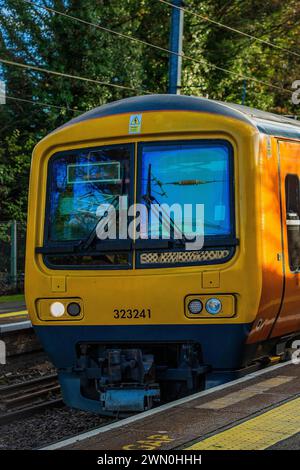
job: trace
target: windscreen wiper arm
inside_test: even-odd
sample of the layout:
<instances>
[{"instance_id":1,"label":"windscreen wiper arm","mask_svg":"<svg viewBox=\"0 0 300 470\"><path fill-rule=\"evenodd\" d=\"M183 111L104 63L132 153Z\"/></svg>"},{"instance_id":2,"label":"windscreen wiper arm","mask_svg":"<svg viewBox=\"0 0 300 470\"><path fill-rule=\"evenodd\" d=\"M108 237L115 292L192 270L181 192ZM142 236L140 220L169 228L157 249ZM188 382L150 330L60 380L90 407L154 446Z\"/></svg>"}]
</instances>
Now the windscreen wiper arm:
<instances>
[{"instance_id":1,"label":"windscreen wiper arm","mask_svg":"<svg viewBox=\"0 0 300 470\"><path fill-rule=\"evenodd\" d=\"M88 250L93 243L97 235L97 229L98 225L104 217L104 215L102 215L97 221L96 225L94 227L90 233L85 240L80 241L77 247L83 251L84 251ZM120 195L116 195L112 200L111 204L116 208L115 205L116 202L119 196ZM99 243L102 243L103 241L102 242L99 238Z\"/></svg>"},{"instance_id":2,"label":"windscreen wiper arm","mask_svg":"<svg viewBox=\"0 0 300 470\"><path fill-rule=\"evenodd\" d=\"M173 236L169 239L163 240L160 241L165 241L169 243L171 242L175 244L177 241L180 245L184 245L187 239L183 231L178 227L173 219L169 213L167 217L167 215L163 212L159 212L159 218L163 226L163 220L167 219L171 224L174 231L177 230L181 234L182 238L178 238L178 239ZM154 197L152 193L151 182L151 163L148 167L147 186L147 192L142 197L145 202L148 210L151 209L151 205L153 202L159 206L161 206L158 200Z\"/></svg>"},{"instance_id":3,"label":"windscreen wiper arm","mask_svg":"<svg viewBox=\"0 0 300 470\"><path fill-rule=\"evenodd\" d=\"M44 245L45 246L40 246L35 248L35 252L38 254L71 254L75 253L75 251L76 245L63 246L63 245L58 246Z\"/></svg>"}]
</instances>

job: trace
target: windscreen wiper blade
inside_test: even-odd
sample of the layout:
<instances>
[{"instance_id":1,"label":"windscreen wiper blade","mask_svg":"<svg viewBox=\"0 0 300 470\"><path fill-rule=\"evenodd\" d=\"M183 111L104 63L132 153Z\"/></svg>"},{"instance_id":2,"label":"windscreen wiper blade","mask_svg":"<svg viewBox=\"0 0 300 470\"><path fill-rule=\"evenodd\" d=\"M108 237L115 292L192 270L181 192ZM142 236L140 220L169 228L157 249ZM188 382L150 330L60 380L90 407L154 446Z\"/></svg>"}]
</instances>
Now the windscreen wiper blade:
<instances>
[{"instance_id":1,"label":"windscreen wiper blade","mask_svg":"<svg viewBox=\"0 0 300 470\"><path fill-rule=\"evenodd\" d=\"M183 231L179 228L169 213L168 215L163 211L159 213L159 219L163 226L163 221L166 220L171 223L174 233L176 229L181 235L181 238L176 238L173 236L168 240L161 239L161 241L166 241L170 243L176 244L177 243L183 246L187 240L185 235ZM147 186L147 192L142 197L143 201L144 200L149 211L153 202L157 205L161 207L161 205L157 199L153 196L152 192L151 177L152 179L151 165L150 163L148 167Z\"/></svg>"},{"instance_id":2,"label":"windscreen wiper blade","mask_svg":"<svg viewBox=\"0 0 300 470\"><path fill-rule=\"evenodd\" d=\"M97 229L98 225L101 221L103 219L104 215L102 215L97 221L96 225L94 227L90 233L86 238L86 239L79 242L78 247L80 250L84 251L88 250L93 243L97 235ZM111 203L116 209L115 204L119 196L120 195L116 195L112 200ZM104 242L99 239L98 238L98 242L100 243Z\"/></svg>"},{"instance_id":3,"label":"windscreen wiper blade","mask_svg":"<svg viewBox=\"0 0 300 470\"><path fill-rule=\"evenodd\" d=\"M64 255L69 254L78 254L80 255L91 254L90 248L96 238L97 234L97 227L99 223L103 219L104 215L98 219L96 224L90 233L85 240L81 240L77 243L72 245L62 245L56 246L48 245L41 247L36 247L35 252L42 254L60 254ZM132 245L131 241L125 240L101 240L99 238L95 244L95 251L97 252L104 251L102 252L111 251L126 251L131 249ZM112 203L114 205L120 195L117 195L113 198Z\"/></svg>"},{"instance_id":4,"label":"windscreen wiper blade","mask_svg":"<svg viewBox=\"0 0 300 470\"><path fill-rule=\"evenodd\" d=\"M62 246L64 245L59 246L43 245L45 246L36 247L34 251L38 254L71 254L75 253L76 249L76 245Z\"/></svg>"},{"instance_id":5,"label":"windscreen wiper blade","mask_svg":"<svg viewBox=\"0 0 300 470\"><path fill-rule=\"evenodd\" d=\"M87 237L86 240L80 242L79 246L83 249L81 250L88 250L93 243L97 235L97 227L99 223L100 223L104 216L103 214L98 220L96 224L90 233ZM125 179L125 172L123 168L122 182L121 195L124 193ZM116 210L117 208L115 205L120 195L121 194L116 194L113 198L111 202L112 206L113 204ZM104 242L99 239L98 238L98 243L101 243ZM119 240L114 240L115 244Z\"/></svg>"}]
</instances>

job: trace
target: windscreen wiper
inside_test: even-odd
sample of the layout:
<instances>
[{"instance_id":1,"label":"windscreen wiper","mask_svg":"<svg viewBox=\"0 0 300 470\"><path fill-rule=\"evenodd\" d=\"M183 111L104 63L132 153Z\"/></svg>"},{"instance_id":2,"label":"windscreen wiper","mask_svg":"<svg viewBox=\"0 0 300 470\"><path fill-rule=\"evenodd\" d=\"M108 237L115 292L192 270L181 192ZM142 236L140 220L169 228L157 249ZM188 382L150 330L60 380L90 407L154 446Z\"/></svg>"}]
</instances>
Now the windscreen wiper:
<instances>
[{"instance_id":1,"label":"windscreen wiper","mask_svg":"<svg viewBox=\"0 0 300 470\"><path fill-rule=\"evenodd\" d=\"M40 247L36 247L35 252L40 254L44 254L48 255L53 254L53 255L58 254L66 255L67 254L89 254L89 249L93 242L96 236L96 231L98 224L104 216L101 216L92 230L88 236L85 240L81 240L77 243L70 245L47 245ZM114 199L115 200L117 196L115 196Z\"/></svg>"},{"instance_id":2,"label":"windscreen wiper","mask_svg":"<svg viewBox=\"0 0 300 470\"><path fill-rule=\"evenodd\" d=\"M66 245L68 246L61 245L57 246L53 245L46 245L38 247L35 248L35 252L39 254L71 254L75 253L75 251L76 245Z\"/></svg>"},{"instance_id":3,"label":"windscreen wiper","mask_svg":"<svg viewBox=\"0 0 300 470\"><path fill-rule=\"evenodd\" d=\"M93 243L97 235L97 229L98 225L104 217L104 215L98 219L96 224L90 233L85 240L80 241L78 248L84 251L89 249ZM108 248L109 246L115 247L115 250L118 250L117 246L124 247L120 249L130 249L132 245L131 241L129 246L128 240L102 240L98 239L97 246L98 248L101 243L100 250L102 246L105 250L104 246ZM121 194L123 195L125 187L125 172L123 167ZM115 205L120 195L120 194L113 196L111 203L117 210L116 204ZM113 247L112 250L113 252Z\"/></svg>"},{"instance_id":4,"label":"windscreen wiper","mask_svg":"<svg viewBox=\"0 0 300 470\"><path fill-rule=\"evenodd\" d=\"M78 249L83 251L87 251L90 248L94 241L97 236L97 230L98 224L102 221L105 216L106 215L102 215L97 221L94 227L90 233L86 238L85 240L81 240L78 245ZM111 202L111 203L115 208L116 209L117 208L115 204L119 196L120 195L115 195ZM99 239L99 242L102 244L103 241ZM106 243L106 242L107 241L103 242Z\"/></svg>"},{"instance_id":5,"label":"windscreen wiper","mask_svg":"<svg viewBox=\"0 0 300 470\"><path fill-rule=\"evenodd\" d=\"M92 230L85 240L80 240L78 243L70 245L48 245L41 247L36 248L36 253L44 254L48 255L55 254L67 255L68 254L89 255L91 254L90 248L96 238L97 234L97 227L105 215L102 215L97 221L97 222ZM95 253L101 252L114 251L128 251L132 249L132 240L102 240L98 239L96 244L95 242ZM116 209L115 204L119 196L117 195L113 197L112 203Z\"/></svg>"},{"instance_id":6,"label":"windscreen wiper","mask_svg":"<svg viewBox=\"0 0 300 470\"><path fill-rule=\"evenodd\" d=\"M175 230L181 234L181 238L175 239L174 234L170 239L152 240L148 240L151 242L156 242L157 247L160 245L159 242L165 242L175 244L177 243L185 247L185 242L187 242L187 239L181 228L179 228L170 214L166 214L163 210L159 212L159 222L163 225L167 218L168 223L170 223L174 232ZM151 210L151 206L153 202L161 207L161 205L157 199L152 194L151 180L152 182L151 164L148 165L147 186L147 192L142 197L143 201L144 200L149 211ZM147 240L141 240L145 244L146 246ZM137 244L137 249L139 244L143 244L139 242ZM150 248L151 243L149 243Z\"/></svg>"}]
</instances>

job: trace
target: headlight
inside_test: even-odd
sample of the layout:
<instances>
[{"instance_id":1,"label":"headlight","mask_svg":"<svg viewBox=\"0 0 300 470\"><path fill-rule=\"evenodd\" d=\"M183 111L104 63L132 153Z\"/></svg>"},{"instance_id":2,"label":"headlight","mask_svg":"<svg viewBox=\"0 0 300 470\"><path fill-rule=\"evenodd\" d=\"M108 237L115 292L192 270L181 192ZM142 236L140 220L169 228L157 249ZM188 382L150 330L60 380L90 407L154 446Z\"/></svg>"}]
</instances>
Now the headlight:
<instances>
[{"instance_id":1,"label":"headlight","mask_svg":"<svg viewBox=\"0 0 300 470\"><path fill-rule=\"evenodd\" d=\"M65 308L63 304L60 302L55 302L50 305L50 312L53 317L57 318L63 316L65 312Z\"/></svg>"},{"instance_id":2,"label":"headlight","mask_svg":"<svg viewBox=\"0 0 300 470\"><path fill-rule=\"evenodd\" d=\"M198 314L202 311L203 307L203 305L201 301L196 299L192 300L191 300L188 305L188 309L191 314Z\"/></svg>"},{"instance_id":3,"label":"headlight","mask_svg":"<svg viewBox=\"0 0 300 470\"><path fill-rule=\"evenodd\" d=\"M80 315L81 311L81 309L80 305L76 302L71 302L67 307L67 311L70 316L76 316Z\"/></svg>"},{"instance_id":4,"label":"headlight","mask_svg":"<svg viewBox=\"0 0 300 470\"><path fill-rule=\"evenodd\" d=\"M221 311L222 307L222 304L220 300L216 298L211 298L207 300L205 307L207 312L213 315L217 314Z\"/></svg>"}]
</instances>

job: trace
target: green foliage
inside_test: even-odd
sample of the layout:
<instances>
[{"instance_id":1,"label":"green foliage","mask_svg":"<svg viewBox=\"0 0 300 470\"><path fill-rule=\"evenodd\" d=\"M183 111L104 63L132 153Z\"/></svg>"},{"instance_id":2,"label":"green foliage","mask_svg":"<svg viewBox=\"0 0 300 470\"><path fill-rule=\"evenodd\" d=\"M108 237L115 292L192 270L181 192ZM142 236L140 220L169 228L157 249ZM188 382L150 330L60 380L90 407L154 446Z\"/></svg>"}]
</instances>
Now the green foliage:
<instances>
[{"instance_id":1,"label":"green foliage","mask_svg":"<svg viewBox=\"0 0 300 470\"><path fill-rule=\"evenodd\" d=\"M30 165L30 158L34 146L35 140L34 134L28 134L22 135L20 130L14 129L9 136L4 137L0 150L0 185L1 217L2 220L9 220L13 219L21 222L25 222L26 218L27 203L28 181Z\"/></svg>"},{"instance_id":2,"label":"green foliage","mask_svg":"<svg viewBox=\"0 0 300 470\"><path fill-rule=\"evenodd\" d=\"M186 16L185 41L186 45L185 52L192 57L203 60L203 65L185 62L184 72L185 93L200 95L207 95L211 98L231 102L242 103L243 87L246 86L246 105L284 114L297 114L298 110L291 104L291 94L251 81L238 78L238 76L252 77L264 82L270 83L280 88L291 90L292 82L300 77L300 58L279 48L299 52L300 40L299 32L300 6L298 0L267 0L263 2L256 0L189 0L190 9L217 22L276 45L276 48L208 22L192 15ZM230 70L231 74L217 70L214 66Z\"/></svg>"},{"instance_id":3,"label":"green foliage","mask_svg":"<svg viewBox=\"0 0 300 470\"><path fill-rule=\"evenodd\" d=\"M105 103L139 93L143 94L146 90L163 91L166 87L168 59L166 54L161 60L157 51L147 48L139 43L123 39L94 27L54 14L20 0L0 0L2 15L0 26L0 57L22 63L34 64L52 70L135 88L137 92L50 75L9 66L3 66L2 73L7 85L7 95L65 107L63 110L7 99L7 106L0 106L0 220L15 218L20 221L25 220L27 205L27 190L30 156L35 142L54 129L76 115L73 110L82 112ZM69 0L65 1L55 0L37 2L89 22L168 47L168 28L164 23L152 21L158 12L165 11L164 6L142 0L109 1L105 0ZM168 15L164 14L168 24Z\"/></svg>"},{"instance_id":4,"label":"green foliage","mask_svg":"<svg viewBox=\"0 0 300 470\"><path fill-rule=\"evenodd\" d=\"M0 220L16 219L22 222L26 219L28 176L32 149L37 141L49 132L81 112L110 101L149 91L159 93L166 93L168 76L168 54L146 46L140 43L121 38L96 28L44 10L23 0L0 0L1 15L0 24L0 58L37 65L43 68L136 88L137 92L125 90L3 65L0 69L0 78L5 79L9 96L65 107L64 110L7 99L7 104L0 107ZM184 20L184 52L201 63L196 63L183 58L183 94L191 94L240 103L244 94L245 104L280 113L298 113L297 108L292 106L289 94L277 89L237 77L250 76L283 88L291 89L292 80L300 79L300 63L298 57L186 13ZM297 0L186 0L185 7L193 11L289 50L300 51L300 6ZM51 7L90 23L94 23L166 48L169 42L170 7L155 0L36 0L37 4ZM231 70L230 74L215 67Z\"/></svg>"}]
</instances>

